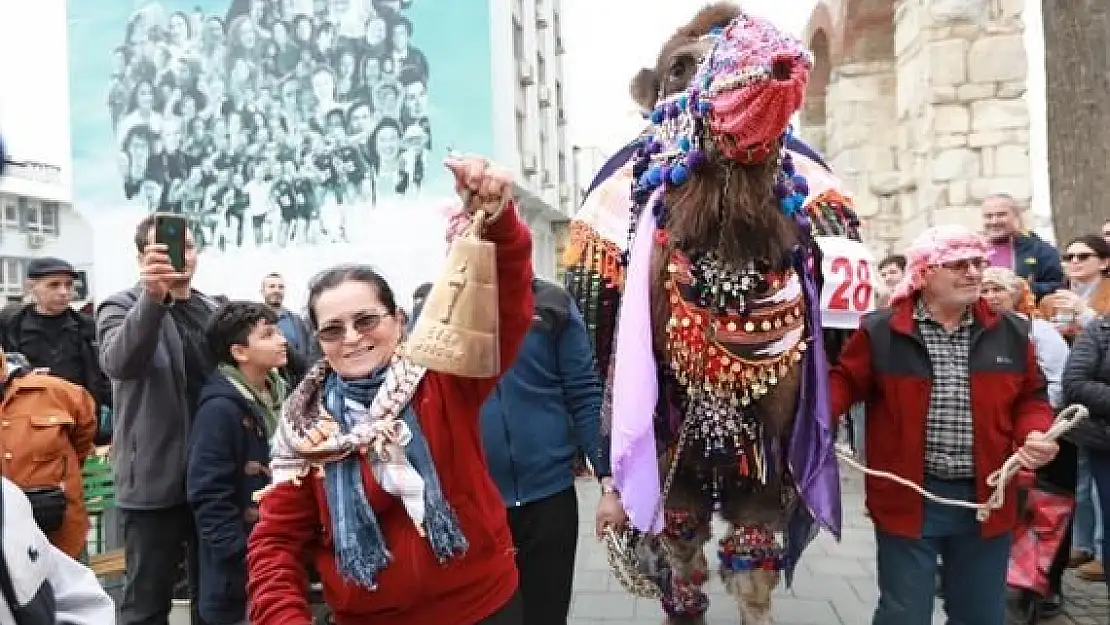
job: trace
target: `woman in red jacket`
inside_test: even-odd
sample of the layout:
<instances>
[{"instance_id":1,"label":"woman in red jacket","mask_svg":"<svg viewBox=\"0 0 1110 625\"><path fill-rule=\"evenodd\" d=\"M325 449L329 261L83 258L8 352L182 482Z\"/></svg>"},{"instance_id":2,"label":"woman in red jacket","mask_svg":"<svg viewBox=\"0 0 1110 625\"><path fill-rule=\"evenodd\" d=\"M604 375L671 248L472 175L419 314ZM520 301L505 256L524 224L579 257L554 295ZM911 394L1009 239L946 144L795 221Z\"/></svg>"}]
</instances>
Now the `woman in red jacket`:
<instances>
[{"instance_id":1,"label":"woman in red jacket","mask_svg":"<svg viewBox=\"0 0 1110 625\"><path fill-rule=\"evenodd\" d=\"M309 317L325 356L290 397L273 442L273 483L261 497L260 518L251 535L249 549L249 614L252 625L311 625L304 560L307 553L321 576L325 598L338 625L522 625L512 542L502 501L488 474L480 443L478 412L496 379L465 379L424 370L399 355L398 344L404 330L390 286L368 266L349 266L328 270L314 280L309 292ZM493 217L482 236L496 244L501 364L510 367L531 320L531 237L511 202L502 201L511 191L511 178L477 158L447 160L461 194L474 197L466 209L507 207Z\"/></svg>"}]
</instances>

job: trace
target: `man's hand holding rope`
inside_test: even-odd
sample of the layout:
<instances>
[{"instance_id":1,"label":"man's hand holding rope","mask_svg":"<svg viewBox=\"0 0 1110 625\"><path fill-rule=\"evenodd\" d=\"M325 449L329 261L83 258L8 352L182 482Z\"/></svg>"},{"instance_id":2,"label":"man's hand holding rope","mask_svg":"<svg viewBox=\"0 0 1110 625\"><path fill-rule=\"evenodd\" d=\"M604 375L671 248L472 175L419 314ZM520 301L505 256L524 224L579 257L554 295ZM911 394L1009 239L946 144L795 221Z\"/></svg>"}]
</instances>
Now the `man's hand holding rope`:
<instances>
[{"instance_id":1,"label":"man's hand holding rope","mask_svg":"<svg viewBox=\"0 0 1110 625\"><path fill-rule=\"evenodd\" d=\"M1057 442L1046 437L1045 433L1038 431L1032 431L1027 437L1024 445L1017 450L1016 455L1022 467L1031 470L1036 470L1047 464L1055 457L1059 450L1059 446Z\"/></svg>"}]
</instances>

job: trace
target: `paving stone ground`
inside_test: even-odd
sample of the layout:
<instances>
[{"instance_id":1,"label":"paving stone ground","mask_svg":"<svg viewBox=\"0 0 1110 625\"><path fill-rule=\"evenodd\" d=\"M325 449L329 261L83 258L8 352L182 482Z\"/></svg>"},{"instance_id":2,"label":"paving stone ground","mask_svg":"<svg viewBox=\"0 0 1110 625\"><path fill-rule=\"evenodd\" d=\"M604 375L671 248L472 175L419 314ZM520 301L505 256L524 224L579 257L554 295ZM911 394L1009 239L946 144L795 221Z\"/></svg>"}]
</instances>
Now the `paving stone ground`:
<instances>
[{"instance_id":1,"label":"paving stone ground","mask_svg":"<svg viewBox=\"0 0 1110 625\"><path fill-rule=\"evenodd\" d=\"M774 612L776 625L868 625L877 599L872 524L863 514L862 481L851 469L842 468L844 527L842 540L839 544L823 533L806 552L796 574L793 587L788 590L783 583L776 591ZM636 598L626 593L609 571L604 549L593 535L592 511L600 494L593 480L579 480L578 487L581 521L570 625L659 625L664 620L657 601ZM1065 615L1041 625L1107 625L1109 611L1106 584L1082 582L1069 572L1065 585L1068 601ZM709 585L711 601L708 625L738 625L738 609L714 575ZM938 597L933 620L934 625L945 623L941 603ZM715 555L707 552L712 563Z\"/></svg>"}]
</instances>

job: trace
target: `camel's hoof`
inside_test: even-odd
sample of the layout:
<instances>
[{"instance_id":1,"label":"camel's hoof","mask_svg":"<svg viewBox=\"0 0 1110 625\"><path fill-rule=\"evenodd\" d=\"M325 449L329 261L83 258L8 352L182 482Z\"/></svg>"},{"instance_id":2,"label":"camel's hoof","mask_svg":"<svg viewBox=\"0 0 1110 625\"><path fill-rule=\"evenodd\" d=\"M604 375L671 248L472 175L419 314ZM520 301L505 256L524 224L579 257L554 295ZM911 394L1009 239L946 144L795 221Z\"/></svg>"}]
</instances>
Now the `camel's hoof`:
<instances>
[{"instance_id":1,"label":"camel's hoof","mask_svg":"<svg viewBox=\"0 0 1110 625\"><path fill-rule=\"evenodd\" d=\"M741 625L773 625L773 620L770 608L756 612L754 611L741 615Z\"/></svg>"}]
</instances>

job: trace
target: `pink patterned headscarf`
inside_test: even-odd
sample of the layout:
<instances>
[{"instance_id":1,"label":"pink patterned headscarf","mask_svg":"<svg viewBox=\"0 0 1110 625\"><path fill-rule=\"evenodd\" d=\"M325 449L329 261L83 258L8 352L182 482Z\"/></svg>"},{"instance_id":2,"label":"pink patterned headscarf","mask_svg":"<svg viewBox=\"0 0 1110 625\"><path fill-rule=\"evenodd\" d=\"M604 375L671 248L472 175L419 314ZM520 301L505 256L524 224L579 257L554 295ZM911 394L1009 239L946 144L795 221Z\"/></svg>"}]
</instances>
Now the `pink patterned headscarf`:
<instances>
[{"instance_id":1,"label":"pink patterned headscarf","mask_svg":"<svg viewBox=\"0 0 1110 625\"><path fill-rule=\"evenodd\" d=\"M977 258L988 258L988 244L984 237L963 226L955 225L943 225L930 228L917 237L905 253L907 260L907 265L904 278L894 290L891 297L891 304L910 298L923 287L925 268L948 262Z\"/></svg>"},{"instance_id":2,"label":"pink patterned headscarf","mask_svg":"<svg viewBox=\"0 0 1110 625\"><path fill-rule=\"evenodd\" d=\"M711 104L709 119L711 132L725 157L742 162L750 162L764 159L772 146L788 126L791 118L801 107L808 79L813 63L811 54L800 41L778 29L767 19L742 14L727 26L693 81L694 88L700 88L700 97Z\"/></svg>"}]
</instances>

